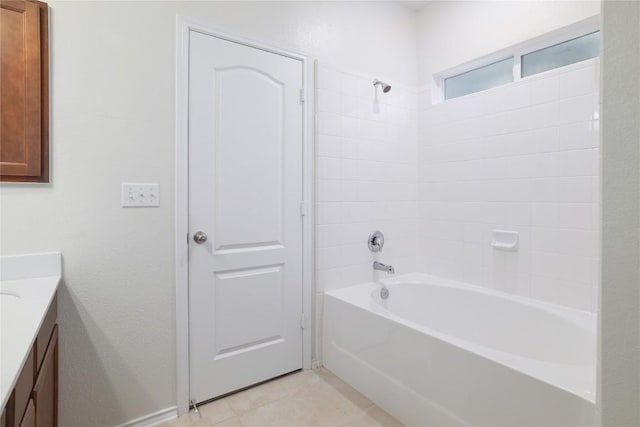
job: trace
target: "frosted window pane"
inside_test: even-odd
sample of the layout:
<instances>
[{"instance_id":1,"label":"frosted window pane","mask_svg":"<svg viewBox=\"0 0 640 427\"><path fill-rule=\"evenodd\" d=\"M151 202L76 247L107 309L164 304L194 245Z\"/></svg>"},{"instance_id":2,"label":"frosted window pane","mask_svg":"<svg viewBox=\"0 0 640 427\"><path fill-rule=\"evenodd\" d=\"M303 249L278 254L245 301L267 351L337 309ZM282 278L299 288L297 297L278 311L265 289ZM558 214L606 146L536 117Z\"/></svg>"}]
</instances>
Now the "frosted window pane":
<instances>
[{"instance_id":1,"label":"frosted window pane","mask_svg":"<svg viewBox=\"0 0 640 427\"><path fill-rule=\"evenodd\" d=\"M513 57L491 64L445 79L445 99L450 99L481 91L512 82L513 82Z\"/></svg>"},{"instance_id":2,"label":"frosted window pane","mask_svg":"<svg viewBox=\"0 0 640 427\"><path fill-rule=\"evenodd\" d=\"M599 31L589 34L530 53L522 56L522 77L525 77L596 57L599 55L600 37Z\"/></svg>"}]
</instances>

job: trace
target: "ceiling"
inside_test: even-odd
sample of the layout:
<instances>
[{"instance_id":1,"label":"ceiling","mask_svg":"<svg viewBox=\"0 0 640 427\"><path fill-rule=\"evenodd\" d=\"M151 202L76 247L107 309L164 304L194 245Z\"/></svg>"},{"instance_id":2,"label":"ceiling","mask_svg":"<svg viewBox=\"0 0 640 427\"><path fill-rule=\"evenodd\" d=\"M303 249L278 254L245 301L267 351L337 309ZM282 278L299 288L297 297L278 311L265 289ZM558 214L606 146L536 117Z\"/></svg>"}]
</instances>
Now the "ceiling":
<instances>
[{"instance_id":1,"label":"ceiling","mask_svg":"<svg viewBox=\"0 0 640 427\"><path fill-rule=\"evenodd\" d=\"M416 0L412 1L411 0L407 1L399 1L397 2L413 10L418 11L422 10L426 5L432 1L433 0Z\"/></svg>"}]
</instances>

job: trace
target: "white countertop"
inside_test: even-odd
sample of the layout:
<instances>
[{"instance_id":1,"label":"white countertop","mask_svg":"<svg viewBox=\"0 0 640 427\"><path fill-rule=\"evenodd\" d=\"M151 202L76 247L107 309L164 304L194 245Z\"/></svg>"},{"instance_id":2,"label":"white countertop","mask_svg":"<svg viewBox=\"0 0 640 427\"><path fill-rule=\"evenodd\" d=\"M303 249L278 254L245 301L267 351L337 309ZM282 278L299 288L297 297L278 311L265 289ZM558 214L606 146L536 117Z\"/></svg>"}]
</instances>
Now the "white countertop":
<instances>
[{"instance_id":1,"label":"white countertop","mask_svg":"<svg viewBox=\"0 0 640 427\"><path fill-rule=\"evenodd\" d=\"M7 402L36 338L45 316L48 311L61 279L61 257L60 253L39 254L4 257L0 257L0 412Z\"/></svg>"}]
</instances>

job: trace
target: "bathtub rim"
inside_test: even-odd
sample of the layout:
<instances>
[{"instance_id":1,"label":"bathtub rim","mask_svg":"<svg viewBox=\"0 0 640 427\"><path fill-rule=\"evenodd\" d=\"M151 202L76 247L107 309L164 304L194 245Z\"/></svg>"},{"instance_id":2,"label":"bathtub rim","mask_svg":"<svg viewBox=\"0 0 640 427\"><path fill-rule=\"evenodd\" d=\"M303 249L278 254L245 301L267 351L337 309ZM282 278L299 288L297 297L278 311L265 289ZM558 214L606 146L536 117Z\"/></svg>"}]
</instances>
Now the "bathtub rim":
<instances>
[{"instance_id":1,"label":"bathtub rim","mask_svg":"<svg viewBox=\"0 0 640 427\"><path fill-rule=\"evenodd\" d=\"M527 369L527 364L536 364L549 366L572 367L570 364L555 364L493 349L453 336L438 331L402 317L377 304L375 308L371 305L373 292L380 288L381 284L389 286L392 293L394 285L405 284L420 284L428 286L434 286L454 288L482 294L525 305L551 313L577 326L597 332L597 314L545 302L507 293L477 285L473 285L423 273L413 272L384 279L378 282L366 282L324 292L324 296L333 298L422 333L491 361L572 394L592 404L596 405L597 391L595 379L596 365L577 365L591 369L594 375L593 381L588 389L567 386L551 380L545 376ZM593 350L595 356L596 350L595 341Z\"/></svg>"}]
</instances>

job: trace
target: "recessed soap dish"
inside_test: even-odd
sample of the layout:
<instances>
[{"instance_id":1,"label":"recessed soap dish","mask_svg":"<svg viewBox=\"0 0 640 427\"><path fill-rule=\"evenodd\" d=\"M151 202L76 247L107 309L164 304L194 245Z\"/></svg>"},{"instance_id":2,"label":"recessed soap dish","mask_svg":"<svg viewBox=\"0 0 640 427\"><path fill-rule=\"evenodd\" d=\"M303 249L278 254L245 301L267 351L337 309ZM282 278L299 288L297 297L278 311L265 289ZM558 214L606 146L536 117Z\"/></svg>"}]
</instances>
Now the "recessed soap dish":
<instances>
[{"instance_id":1,"label":"recessed soap dish","mask_svg":"<svg viewBox=\"0 0 640 427\"><path fill-rule=\"evenodd\" d=\"M519 236L519 232L500 230L492 230L492 247L498 250L509 251L518 251Z\"/></svg>"}]
</instances>

